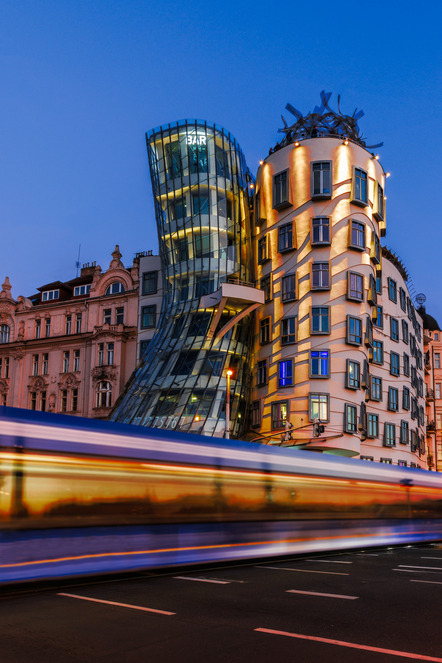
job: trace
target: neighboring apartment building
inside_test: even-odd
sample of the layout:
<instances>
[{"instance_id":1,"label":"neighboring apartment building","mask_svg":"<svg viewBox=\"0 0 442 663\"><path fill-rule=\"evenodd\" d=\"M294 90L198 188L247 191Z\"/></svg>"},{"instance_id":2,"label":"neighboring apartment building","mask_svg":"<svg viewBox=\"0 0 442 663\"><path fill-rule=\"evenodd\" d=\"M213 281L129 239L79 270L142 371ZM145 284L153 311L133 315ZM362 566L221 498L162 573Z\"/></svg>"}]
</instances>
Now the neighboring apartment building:
<instances>
[{"instance_id":1,"label":"neighboring apartment building","mask_svg":"<svg viewBox=\"0 0 442 663\"><path fill-rule=\"evenodd\" d=\"M157 327L159 322L159 316L161 311L163 287L161 264L161 260L159 255L153 255L151 250L139 253L135 256L139 261L139 301L138 324L137 361L140 361L141 357L146 351Z\"/></svg>"},{"instance_id":2,"label":"neighboring apartment building","mask_svg":"<svg viewBox=\"0 0 442 663\"><path fill-rule=\"evenodd\" d=\"M426 436L428 469L442 471L442 366L441 362L442 354L442 332L436 320L426 312L425 306L421 305L418 310L423 320L424 356L426 391Z\"/></svg>"},{"instance_id":3,"label":"neighboring apartment building","mask_svg":"<svg viewBox=\"0 0 442 663\"><path fill-rule=\"evenodd\" d=\"M131 268L125 268L121 260L122 255L116 245L108 270L103 272L95 263L83 265L80 276L66 282L57 281L38 288L38 293L30 298L20 297L16 301L12 298L9 278L3 285L0 294L0 402L5 405L106 419L135 366L136 356L139 285L139 260L135 260Z\"/></svg>"}]
</instances>

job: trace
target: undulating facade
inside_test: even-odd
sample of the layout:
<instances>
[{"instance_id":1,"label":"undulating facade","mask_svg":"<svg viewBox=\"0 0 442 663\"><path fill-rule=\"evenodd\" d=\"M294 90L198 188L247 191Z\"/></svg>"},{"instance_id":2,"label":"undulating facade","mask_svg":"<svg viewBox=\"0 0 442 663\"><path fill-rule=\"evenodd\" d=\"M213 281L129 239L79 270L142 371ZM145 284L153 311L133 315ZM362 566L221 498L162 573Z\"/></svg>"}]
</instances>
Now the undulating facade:
<instances>
[{"instance_id":1,"label":"undulating facade","mask_svg":"<svg viewBox=\"0 0 442 663\"><path fill-rule=\"evenodd\" d=\"M249 186L252 182L242 151L234 137L222 127L200 120L183 120L154 129L146 136L163 274L163 304L157 330L112 415L114 420L141 425L196 432L208 435L223 436L226 431L226 403L227 383L231 380L232 394L230 423L233 436L244 435L250 384L251 350L251 326L248 321L249 315L263 300L262 293L251 284L252 253Z\"/></svg>"}]
</instances>

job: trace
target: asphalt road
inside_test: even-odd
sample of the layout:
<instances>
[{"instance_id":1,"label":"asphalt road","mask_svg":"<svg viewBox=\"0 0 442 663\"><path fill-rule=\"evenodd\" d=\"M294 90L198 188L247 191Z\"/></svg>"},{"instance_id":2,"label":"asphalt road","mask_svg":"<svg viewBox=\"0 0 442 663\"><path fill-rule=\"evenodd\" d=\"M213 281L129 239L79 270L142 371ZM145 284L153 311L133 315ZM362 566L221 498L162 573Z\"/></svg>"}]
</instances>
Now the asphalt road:
<instances>
[{"instance_id":1,"label":"asphalt road","mask_svg":"<svg viewBox=\"0 0 442 663\"><path fill-rule=\"evenodd\" d=\"M437 545L323 555L310 558L261 561L246 565L198 569L178 569L130 577L88 581L35 589L13 595L9 589L0 596L0 663L102 663L217 663L293 661L297 663L378 663L382 661L442 661L442 545Z\"/></svg>"}]
</instances>

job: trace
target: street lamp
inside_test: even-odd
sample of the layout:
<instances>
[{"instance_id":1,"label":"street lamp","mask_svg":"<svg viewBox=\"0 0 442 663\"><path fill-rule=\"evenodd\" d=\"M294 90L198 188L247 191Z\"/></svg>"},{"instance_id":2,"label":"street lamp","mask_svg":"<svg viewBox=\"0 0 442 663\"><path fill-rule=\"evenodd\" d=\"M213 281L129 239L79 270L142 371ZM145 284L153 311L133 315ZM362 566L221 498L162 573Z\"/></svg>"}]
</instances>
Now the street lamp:
<instances>
[{"instance_id":1,"label":"street lamp","mask_svg":"<svg viewBox=\"0 0 442 663\"><path fill-rule=\"evenodd\" d=\"M227 380L227 384L226 407L226 417L225 434L225 438L230 439L230 379L233 374L233 370L229 369L226 372Z\"/></svg>"}]
</instances>

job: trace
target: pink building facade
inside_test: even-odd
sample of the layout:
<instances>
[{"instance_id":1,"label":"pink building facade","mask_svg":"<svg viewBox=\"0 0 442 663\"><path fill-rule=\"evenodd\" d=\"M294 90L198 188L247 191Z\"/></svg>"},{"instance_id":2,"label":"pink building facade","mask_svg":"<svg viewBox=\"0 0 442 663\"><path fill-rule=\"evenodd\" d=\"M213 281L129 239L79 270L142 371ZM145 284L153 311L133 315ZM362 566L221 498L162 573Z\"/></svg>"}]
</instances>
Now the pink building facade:
<instances>
[{"instance_id":1,"label":"pink building facade","mask_svg":"<svg viewBox=\"0 0 442 663\"><path fill-rule=\"evenodd\" d=\"M28 298L20 296L14 301L8 277L4 282L0 294L0 404L17 407L97 418L106 418L136 365L139 282L138 258L129 269L121 261L122 255L116 245L108 270L104 271L94 263L84 265L78 277L66 282L57 281L38 288L38 294Z\"/></svg>"}]
</instances>

